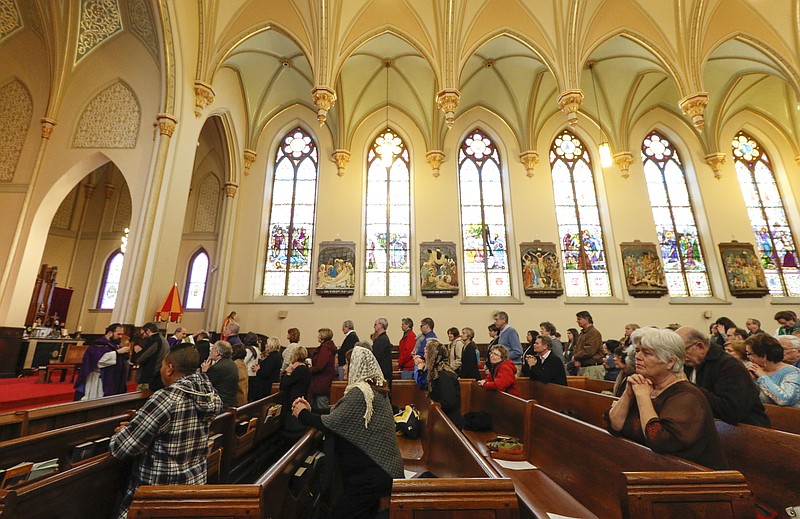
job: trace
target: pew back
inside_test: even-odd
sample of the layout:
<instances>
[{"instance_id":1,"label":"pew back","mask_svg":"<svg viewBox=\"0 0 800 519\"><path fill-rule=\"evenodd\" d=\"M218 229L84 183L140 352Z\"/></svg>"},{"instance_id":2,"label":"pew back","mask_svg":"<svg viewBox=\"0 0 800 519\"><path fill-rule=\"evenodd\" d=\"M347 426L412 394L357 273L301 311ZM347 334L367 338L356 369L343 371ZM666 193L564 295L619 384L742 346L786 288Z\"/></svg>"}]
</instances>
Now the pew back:
<instances>
[{"instance_id":1,"label":"pew back","mask_svg":"<svg viewBox=\"0 0 800 519\"><path fill-rule=\"evenodd\" d=\"M616 398L591 391L570 387L527 380L519 380L518 384L523 398L536 400L538 404L548 408L601 428L603 427L603 413L610 408Z\"/></svg>"},{"instance_id":2,"label":"pew back","mask_svg":"<svg viewBox=\"0 0 800 519\"><path fill-rule=\"evenodd\" d=\"M771 427L777 430L800 435L800 408L793 407L789 407L765 404L766 413L771 421Z\"/></svg>"}]
</instances>

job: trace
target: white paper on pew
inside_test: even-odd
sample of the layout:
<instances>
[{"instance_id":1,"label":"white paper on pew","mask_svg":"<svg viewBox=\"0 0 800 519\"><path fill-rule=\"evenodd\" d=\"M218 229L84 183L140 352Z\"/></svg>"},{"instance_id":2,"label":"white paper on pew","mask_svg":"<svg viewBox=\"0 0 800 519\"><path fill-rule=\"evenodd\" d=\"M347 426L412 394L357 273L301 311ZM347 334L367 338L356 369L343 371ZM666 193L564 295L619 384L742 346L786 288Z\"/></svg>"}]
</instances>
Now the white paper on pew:
<instances>
[{"instance_id":1,"label":"white paper on pew","mask_svg":"<svg viewBox=\"0 0 800 519\"><path fill-rule=\"evenodd\" d=\"M533 465L526 461L510 461L506 460L494 459L496 463L505 468L511 470L528 470L537 469L537 467Z\"/></svg>"},{"instance_id":2,"label":"white paper on pew","mask_svg":"<svg viewBox=\"0 0 800 519\"><path fill-rule=\"evenodd\" d=\"M581 519L579 518L574 518L569 516L565 516L557 514L551 513L547 513L548 518L551 519Z\"/></svg>"},{"instance_id":3,"label":"white paper on pew","mask_svg":"<svg viewBox=\"0 0 800 519\"><path fill-rule=\"evenodd\" d=\"M405 479L410 479L414 478L417 474L417 473L412 471L406 470L404 470L404 473Z\"/></svg>"}]
</instances>

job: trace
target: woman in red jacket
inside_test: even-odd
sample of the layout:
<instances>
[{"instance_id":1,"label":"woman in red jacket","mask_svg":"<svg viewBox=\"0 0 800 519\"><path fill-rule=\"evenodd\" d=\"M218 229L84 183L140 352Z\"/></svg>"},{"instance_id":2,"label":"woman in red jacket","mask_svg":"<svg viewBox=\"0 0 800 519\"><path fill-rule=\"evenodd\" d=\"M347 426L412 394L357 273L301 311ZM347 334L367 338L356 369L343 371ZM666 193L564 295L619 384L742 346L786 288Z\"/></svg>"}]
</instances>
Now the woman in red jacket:
<instances>
[{"instance_id":1,"label":"woman in red jacket","mask_svg":"<svg viewBox=\"0 0 800 519\"><path fill-rule=\"evenodd\" d=\"M501 345L493 345L489 351L489 357L493 367L492 372L483 379L477 382L483 388L489 390L504 391L515 396L521 397L518 386L516 382L516 373L517 369L513 362L509 360L509 354L508 349Z\"/></svg>"},{"instance_id":2,"label":"woman in red jacket","mask_svg":"<svg viewBox=\"0 0 800 519\"><path fill-rule=\"evenodd\" d=\"M403 331L403 336L399 343L399 350L398 365L401 372L401 380L414 380L414 370L415 362L413 353L414 353L416 341L416 336L413 330L413 320L407 317L402 319L401 323L401 327Z\"/></svg>"},{"instance_id":3,"label":"woman in red jacket","mask_svg":"<svg viewBox=\"0 0 800 519\"><path fill-rule=\"evenodd\" d=\"M329 406L329 400L331 383L336 378L335 360L337 349L332 340L333 336L332 330L328 328L323 328L318 331L319 346L311 355L311 382L308 393L309 399L313 404L315 409L327 409Z\"/></svg>"}]
</instances>

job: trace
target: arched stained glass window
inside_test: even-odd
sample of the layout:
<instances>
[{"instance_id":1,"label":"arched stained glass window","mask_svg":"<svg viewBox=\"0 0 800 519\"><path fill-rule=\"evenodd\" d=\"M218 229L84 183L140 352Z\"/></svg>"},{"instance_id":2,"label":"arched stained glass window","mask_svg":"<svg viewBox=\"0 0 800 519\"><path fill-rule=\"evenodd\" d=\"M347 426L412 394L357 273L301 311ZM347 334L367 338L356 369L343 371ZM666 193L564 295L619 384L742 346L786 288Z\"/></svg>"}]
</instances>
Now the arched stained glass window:
<instances>
[{"instance_id":1,"label":"arched stained glass window","mask_svg":"<svg viewBox=\"0 0 800 519\"><path fill-rule=\"evenodd\" d=\"M368 151L367 162L367 193L365 255L366 276L365 283L365 296L411 296L411 276L409 252L410 234L410 160L408 148L396 132L388 128L377 137Z\"/></svg>"},{"instance_id":2,"label":"arched stained glass window","mask_svg":"<svg viewBox=\"0 0 800 519\"><path fill-rule=\"evenodd\" d=\"M797 252L794 240L783 205L781 195L773 174L771 161L758 142L748 134L740 131L732 141L735 168L745 202L766 278L770 294L777 296L800 297L800 273L798 269Z\"/></svg>"},{"instance_id":3,"label":"arched stained glass window","mask_svg":"<svg viewBox=\"0 0 800 519\"><path fill-rule=\"evenodd\" d=\"M187 309L202 309L204 305L204 298L206 287L209 264L209 257L205 250L201 248L190 260L185 293L185 302L184 307Z\"/></svg>"},{"instance_id":4,"label":"arched stained glass window","mask_svg":"<svg viewBox=\"0 0 800 519\"><path fill-rule=\"evenodd\" d=\"M507 250L507 236L499 153L491 139L479 129L474 129L463 141L459 151L459 175L461 218L464 258L465 292L467 296L511 296Z\"/></svg>"},{"instance_id":5,"label":"arched stained glass window","mask_svg":"<svg viewBox=\"0 0 800 519\"><path fill-rule=\"evenodd\" d=\"M98 309L114 309L119 287L124 259L124 255L119 249L111 254L105 264L98 304Z\"/></svg>"},{"instance_id":6,"label":"arched stained glass window","mask_svg":"<svg viewBox=\"0 0 800 519\"><path fill-rule=\"evenodd\" d=\"M298 127L288 133L281 139L276 153L272 191L272 201L268 231L268 246L263 289L263 296L308 296L310 288L310 273L317 187L318 155L315 143L307 132Z\"/></svg>"},{"instance_id":7,"label":"arched stained glass window","mask_svg":"<svg viewBox=\"0 0 800 519\"><path fill-rule=\"evenodd\" d=\"M558 225L562 251L567 296L578 297L608 297L612 295L606 260L603 233L600 220L595 186L589 154L584 144L570 130L564 130L555 139L550 151L550 159Z\"/></svg>"},{"instance_id":8,"label":"arched stained glass window","mask_svg":"<svg viewBox=\"0 0 800 519\"><path fill-rule=\"evenodd\" d=\"M705 262L701 247L690 198L679 154L667 137L654 130L644 140L642 146L642 157L646 181L661 252L669 294L674 297L711 297L711 292Z\"/></svg>"}]
</instances>

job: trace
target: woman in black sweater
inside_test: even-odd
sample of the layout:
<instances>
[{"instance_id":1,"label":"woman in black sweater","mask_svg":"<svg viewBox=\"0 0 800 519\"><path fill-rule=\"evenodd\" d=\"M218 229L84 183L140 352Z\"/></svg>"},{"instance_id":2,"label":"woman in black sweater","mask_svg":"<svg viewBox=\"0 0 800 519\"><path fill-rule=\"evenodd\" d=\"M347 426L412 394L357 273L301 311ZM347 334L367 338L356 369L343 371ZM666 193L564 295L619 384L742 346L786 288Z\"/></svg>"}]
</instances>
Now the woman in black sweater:
<instances>
[{"instance_id":1,"label":"woman in black sweater","mask_svg":"<svg viewBox=\"0 0 800 519\"><path fill-rule=\"evenodd\" d=\"M466 327L461 330L461 338L465 345L462 351L462 363L457 373L459 378L479 380L482 378L479 371L479 354L474 339L475 332L472 328Z\"/></svg>"},{"instance_id":2,"label":"woman in black sweater","mask_svg":"<svg viewBox=\"0 0 800 519\"><path fill-rule=\"evenodd\" d=\"M294 350L289 360L289 364L280 381L280 389L285 392L286 396L285 404L288 409L296 399L307 397L309 388L311 381L311 375L310 370L305 361L308 355L306 348L298 345ZM293 444L304 434L306 427L295 417L290 415L286 417L282 434L284 442L288 444Z\"/></svg>"}]
</instances>

